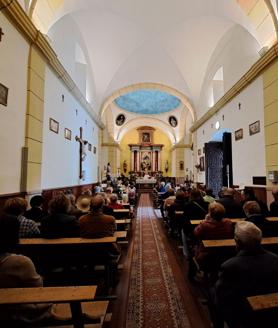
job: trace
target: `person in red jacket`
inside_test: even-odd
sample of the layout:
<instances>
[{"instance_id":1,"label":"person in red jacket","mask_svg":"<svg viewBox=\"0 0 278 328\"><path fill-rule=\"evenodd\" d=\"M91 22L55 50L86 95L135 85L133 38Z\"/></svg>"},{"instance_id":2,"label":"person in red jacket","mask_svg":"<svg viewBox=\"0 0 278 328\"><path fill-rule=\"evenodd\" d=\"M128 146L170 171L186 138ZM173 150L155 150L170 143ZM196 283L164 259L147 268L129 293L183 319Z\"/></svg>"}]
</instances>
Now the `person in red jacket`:
<instances>
[{"instance_id":1,"label":"person in red jacket","mask_svg":"<svg viewBox=\"0 0 278 328\"><path fill-rule=\"evenodd\" d=\"M194 234L196 238L197 238L199 242L195 250L195 258L199 265L203 267L207 265L208 251L204 247L201 240L220 239L232 239L234 234L234 229L232 221L228 219L224 218L225 214L225 209L223 205L216 202L214 202L209 205L209 211L205 218L194 230Z\"/></svg>"}]
</instances>

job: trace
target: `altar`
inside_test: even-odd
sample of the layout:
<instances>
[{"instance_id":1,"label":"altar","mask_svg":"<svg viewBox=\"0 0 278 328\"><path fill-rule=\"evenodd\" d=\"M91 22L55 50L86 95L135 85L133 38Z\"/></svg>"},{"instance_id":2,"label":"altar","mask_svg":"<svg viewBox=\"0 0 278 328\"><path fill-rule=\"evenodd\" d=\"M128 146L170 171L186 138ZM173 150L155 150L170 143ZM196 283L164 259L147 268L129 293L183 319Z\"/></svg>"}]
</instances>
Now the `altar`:
<instances>
[{"instance_id":1,"label":"altar","mask_svg":"<svg viewBox=\"0 0 278 328\"><path fill-rule=\"evenodd\" d=\"M152 192L153 188L154 188L156 183L156 179L154 178L139 178L137 179L136 180L136 188L138 192L143 193L143 192L147 193Z\"/></svg>"},{"instance_id":2,"label":"altar","mask_svg":"<svg viewBox=\"0 0 278 328\"><path fill-rule=\"evenodd\" d=\"M138 127L139 141L141 142L134 144L129 144L130 149L131 153L131 164L130 166L132 171L141 174L152 172L157 172L161 171L161 151L163 147L163 144L153 144L153 134L155 129L151 127L144 126L139 128Z\"/></svg>"}]
</instances>

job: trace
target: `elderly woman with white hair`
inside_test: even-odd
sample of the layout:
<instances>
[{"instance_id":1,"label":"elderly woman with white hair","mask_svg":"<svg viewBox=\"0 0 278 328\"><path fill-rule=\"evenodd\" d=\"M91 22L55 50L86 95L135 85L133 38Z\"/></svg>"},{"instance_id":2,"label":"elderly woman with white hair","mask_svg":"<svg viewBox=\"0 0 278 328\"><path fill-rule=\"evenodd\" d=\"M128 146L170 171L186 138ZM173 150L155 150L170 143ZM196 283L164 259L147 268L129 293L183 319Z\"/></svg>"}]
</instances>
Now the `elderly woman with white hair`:
<instances>
[{"instance_id":1,"label":"elderly woman with white hair","mask_svg":"<svg viewBox=\"0 0 278 328\"><path fill-rule=\"evenodd\" d=\"M258 326L258 322L254 321L246 300L248 296L278 292L278 256L263 249L261 245L262 232L255 224L245 221L237 223L235 229L235 239L237 248L239 252L236 256L223 263L221 267L219 278L215 285L216 297L216 302L219 312L230 328L231 327L261 327L261 322ZM218 323L215 327L221 327Z\"/></svg>"}]
</instances>

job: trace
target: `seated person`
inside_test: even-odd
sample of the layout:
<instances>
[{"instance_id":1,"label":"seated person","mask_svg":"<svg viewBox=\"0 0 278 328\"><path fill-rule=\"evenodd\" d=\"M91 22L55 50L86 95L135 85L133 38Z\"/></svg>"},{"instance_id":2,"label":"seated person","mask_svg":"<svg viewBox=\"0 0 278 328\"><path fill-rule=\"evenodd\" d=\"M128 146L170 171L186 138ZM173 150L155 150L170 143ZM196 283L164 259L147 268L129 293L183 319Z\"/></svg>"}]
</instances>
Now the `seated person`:
<instances>
[{"instance_id":1,"label":"seated person","mask_svg":"<svg viewBox=\"0 0 278 328\"><path fill-rule=\"evenodd\" d=\"M250 309L247 305L246 297L254 295L265 294L274 292L278 292L278 256L261 248L261 242L262 234L259 228L250 222L243 221L236 223L234 236L239 253L235 256L222 264L219 278L215 286L216 298L215 302L222 317L227 323L229 327L258 327L253 320L250 313ZM265 327L271 327L267 325Z\"/></svg>"},{"instance_id":2,"label":"seated person","mask_svg":"<svg viewBox=\"0 0 278 328\"><path fill-rule=\"evenodd\" d=\"M41 220L46 214L43 210L43 206L44 198L40 195L36 195L31 198L30 203L31 208L25 212L24 216L28 219L32 220L36 222L40 222Z\"/></svg>"},{"instance_id":3,"label":"seated person","mask_svg":"<svg viewBox=\"0 0 278 328\"><path fill-rule=\"evenodd\" d=\"M190 199L188 203L186 204L185 209L185 213L186 217L188 220L199 219L204 219L208 211L208 203L204 201L200 191L198 190L192 190L190 195Z\"/></svg>"},{"instance_id":4,"label":"seated person","mask_svg":"<svg viewBox=\"0 0 278 328\"><path fill-rule=\"evenodd\" d=\"M245 187L243 193L243 199L242 206L243 206L245 202L250 201L255 201L259 204L261 211L261 212L265 217L269 216L269 213L267 205L262 201L260 200L256 197L254 189L250 187Z\"/></svg>"},{"instance_id":5,"label":"seated person","mask_svg":"<svg viewBox=\"0 0 278 328\"><path fill-rule=\"evenodd\" d=\"M44 238L56 238L71 237L75 237L79 236L79 225L77 220L75 216L69 214L70 209L71 205L68 197L63 194L60 194L55 197L49 202L49 215L43 218L41 224L41 233Z\"/></svg>"},{"instance_id":6,"label":"seated person","mask_svg":"<svg viewBox=\"0 0 278 328\"><path fill-rule=\"evenodd\" d=\"M278 189L274 189L272 192L272 193L274 200L270 205L270 216L273 217L278 217Z\"/></svg>"},{"instance_id":7,"label":"seated person","mask_svg":"<svg viewBox=\"0 0 278 328\"><path fill-rule=\"evenodd\" d=\"M168 207L167 216L168 221L171 231L171 232L175 232L176 229L180 229L181 228L180 221L180 219L178 223L175 212L178 211L183 211L184 213L185 205L185 194L182 190L178 190L176 193L176 196L174 202Z\"/></svg>"},{"instance_id":8,"label":"seated person","mask_svg":"<svg viewBox=\"0 0 278 328\"><path fill-rule=\"evenodd\" d=\"M227 218L240 218L245 216L243 211L242 206L238 201L234 199L234 189L224 187L226 188L222 188L221 193L221 197L217 202L223 205L225 209Z\"/></svg>"},{"instance_id":9,"label":"seated person","mask_svg":"<svg viewBox=\"0 0 278 328\"><path fill-rule=\"evenodd\" d=\"M99 182L97 182L96 186L94 188L94 194L99 194L97 193L103 192L103 190L101 186L101 183Z\"/></svg>"},{"instance_id":10,"label":"seated person","mask_svg":"<svg viewBox=\"0 0 278 328\"><path fill-rule=\"evenodd\" d=\"M0 219L0 288L40 287L42 287L43 284L41 276L37 273L33 263L30 258L22 255L18 255L14 253L19 241L19 236L20 222L18 221L16 216L7 215L3 215ZM22 305L11 305L3 307L0 307L0 327L11 327L24 325L24 327L31 326L39 321L51 317L51 304L26 304ZM4 321L6 324L1 325Z\"/></svg>"},{"instance_id":11,"label":"seated person","mask_svg":"<svg viewBox=\"0 0 278 328\"><path fill-rule=\"evenodd\" d=\"M243 207L246 217L246 221L252 222L253 223L262 231L262 235L263 237L276 236L277 231L278 230L274 228L274 222L272 222L268 221L262 213L259 204L255 201L246 201Z\"/></svg>"},{"instance_id":12,"label":"seated person","mask_svg":"<svg viewBox=\"0 0 278 328\"><path fill-rule=\"evenodd\" d=\"M70 206L68 212L68 214L74 216L78 219L84 213L79 209L77 208L76 201L76 196L71 192L70 192L66 194L70 202Z\"/></svg>"},{"instance_id":13,"label":"seated person","mask_svg":"<svg viewBox=\"0 0 278 328\"><path fill-rule=\"evenodd\" d=\"M90 208L91 196L82 195L78 197L76 204L77 209L80 211L81 211L81 215L79 215L79 217L89 212Z\"/></svg>"},{"instance_id":14,"label":"seated person","mask_svg":"<svg viewBox=\"0 0 278 328\"><path fill-rule=\"evenodd\" d=\"M176 198L174 189L170 188L167 193L168 193L168 196L164 201L163 207L164 211L168 209L174 202Z\"/></svg>"},{"instance_id":15,"label":"seated person","mask_svg":"<svg viewBox=\"0 0 278 328\"><path fill-rule=\"evenodd\" d=\"M128 189L128 200L131 205L135 205L136 199L136 189L134 185L135 184L130 184L129 188Z\"/></svg>"},{"instance_id":16,"label":"seated person","mask_svg":"<svg viewBox=\"0 0 278 328\"><path fill-rule=\"evenodd\" d=\"M110 197L110 204L108 206L114 210L115 209L124 209L124 206L123 205L118 203L118 196L116 194L112 194Z\"/></svg>"},{"instance_id":17,"label":"seated person","mask_svg":"<svg viewBox=\"0 0 278 328\"><path fill-rule=\"evenodd\" d=\"M27 202L25 199L18 197L14 197L16 198L11 198L6 201L4 207L4 212L7 214L13 215L17 217L17 218L20 223L19 234L19 238L27 238L36 237L40 235L40 231L36 223L32 220L30 220L23 216L23 215L26 211L27 207Z\"/></svg>"},{"instance_id":18,"label":"seated person","mask_svg":"<svg viewBox=\"0 0 278 328\"><path fill-rule=\"evenodd\" d=\"M89 213L80 217L79 221L80 227L80 236L84 238L100 238L109 236L113 236L116 229L116 222L114 217L109 215L103 214L104 199L101 195L97 195L93 197L92 196L90 211Z\"/></svg>"},{"instance_id":19,"label":"seated person","mask_svg":"<svg viewBox=\"0 0 278 328\"><path fill-rule=\"evenodd\" d=\"M234 233L234 229L233 224L229 219L224 218L225 214L225 210L224 206L219 203L215 202L209 205L209 211L205 218L194 230L194 235L199 241L199 242L195 250L195 259L199 264L201 268L208 264L208 257L209 253L202 244L202 240L219 239L229 239L233 238Z\"/></svg>"},{"instance_id":20,"label":"seated person","mask_svg":"<svg viewBox=\"0 0 278 328\"><path fill-rule=\"evenodd\" d=\"M101 238L106 237L113 236L116 229L116 222L114 217L103 213L104 200L102 196L98 194L91 199L91 205L90 212L79 219L80 229L80 234L82 238ZM103 247L102 249L106 254L106 251L113 256L120 254L120 250L117 244L115 243L110 247Z\"/></svg>"},{"instance_id":21,"label":"seated person","mask_svg":"<svg viewBox=\"0 0 278 328\"><path fill-rule=\"evenodd\" d=\"M215 200L215 196L213 194L213 190L211 189L206 189L205 191L205 195L203 197L204 201L210 203L214 202Z\"/></svg>"},{"instance_id":22,"label":"seated person","mask_svg":"<svg viewBox=\"0 0 278 328\"><path fill-rule=\"evenodd\" d=\"M104 204L102 210L104 214L111 215L112 217L113 213L113 209L109 207L110 201L110 197L108 197L106 193L103 192L98 194L99 195L103 198L104 202ZM90 203L90 207L91 209L91 205Z\"/></svg>"}]
</instances>

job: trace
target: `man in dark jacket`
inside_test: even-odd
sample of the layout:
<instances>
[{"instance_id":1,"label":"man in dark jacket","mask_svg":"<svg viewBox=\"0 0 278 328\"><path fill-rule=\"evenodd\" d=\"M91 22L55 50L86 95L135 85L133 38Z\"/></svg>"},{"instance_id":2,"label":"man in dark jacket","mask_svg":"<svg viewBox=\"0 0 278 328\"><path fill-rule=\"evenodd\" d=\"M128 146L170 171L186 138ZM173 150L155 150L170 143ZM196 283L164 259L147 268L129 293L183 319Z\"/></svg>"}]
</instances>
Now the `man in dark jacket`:
<instances>
[{"instance_id":1,"label":"man in dark jacket","mask_svg":"<svg viewBox=\"0 0 278 328\"><path fill-rule=\"evenodd\" d=\"M278 256L270 252L264 250L261 246L261 242L262 234L260 229L251 222L243 221L237 223L235 229L235 240L239 253L234 257L223 263L221 267L219 278L215 285L216 297L216 303L220 312L230 328L243 327L261 327L254 319L246 299L248 296L264 294L270 293L278 291Z\"/></svg>"},{"instance_id":2,"label":"man in dark jacket","mask_svg":"<svg viewBox=\"0 0 278 328\"><path fill-rule=\"evenodd\" d=\"M223 191L223 197L216 201L220 203L224 206L226 213L226 217L229 218L236 218L245 217L242 207L240 203L234 199L234 191L232 188L228 188L224 190Z\"/></svg>"},{"instance_id":3,"label":"man in dark jacket","mask_svg":"<svg viewBox=\"0 0 278 328\"><path fill-rule=\"evenodd\" d=\"M278 226L277 222L272 222L268 221L262 213L259 204L255 201L248 201L244 204L243 208L246 216L246 221L248 221L254 223L262 232L262 236L265 237L276 236L278 233Z\"/></svg>"}]
</instances>

